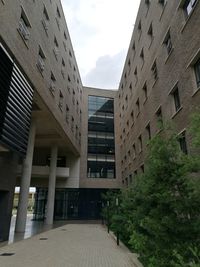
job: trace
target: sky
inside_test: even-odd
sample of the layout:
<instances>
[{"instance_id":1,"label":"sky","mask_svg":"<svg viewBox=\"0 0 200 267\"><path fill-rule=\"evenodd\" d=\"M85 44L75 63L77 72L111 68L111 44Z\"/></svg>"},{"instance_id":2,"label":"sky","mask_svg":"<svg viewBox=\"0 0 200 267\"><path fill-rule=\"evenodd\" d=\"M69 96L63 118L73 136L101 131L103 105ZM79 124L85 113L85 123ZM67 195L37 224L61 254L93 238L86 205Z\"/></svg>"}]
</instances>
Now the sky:
<instances>
[{"instance_id":1,"label":"sky","mask_svg":"<svg viewBox=\"0 0 200 267\"><path fill-rule=\"evenodd\" d=\"M84 86L95 87L105 89L117 89L119 84L126 56L132 33L139 5L140 0L61 0L63 7L75 54L83 84Z\"/></svg>"}]
</instances>

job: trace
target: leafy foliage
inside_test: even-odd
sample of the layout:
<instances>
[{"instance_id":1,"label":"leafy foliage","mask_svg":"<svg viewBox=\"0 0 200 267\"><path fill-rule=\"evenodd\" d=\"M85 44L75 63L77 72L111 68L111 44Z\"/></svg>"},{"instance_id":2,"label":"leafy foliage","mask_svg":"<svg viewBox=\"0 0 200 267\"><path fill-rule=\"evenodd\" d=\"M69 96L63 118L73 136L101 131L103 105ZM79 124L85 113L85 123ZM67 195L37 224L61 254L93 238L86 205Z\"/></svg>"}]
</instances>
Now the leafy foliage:
<instances>
[{"instance_id":1,"label":"leafy foliage","mask_svg":"<svg viewBox=\"0 0 200 267\"><path fill-rule=\"evenodd\" d=\"M121 240L135 251L139 253L141 262L147 267L200 267L200 196L199 175L192 173L199 171L200 167L198 157L185 155L180 150L178 144L176 135L168 132L165 136L158 135L149 143L149 151L145 167L145 173L136 177L131 188L121 191L118 195L120 202L118 213L116 212L115 201L116 195L111 195L107 194L106 198L110 198L111 207L110 216L111 226L115 233L119 231ZM192 129L195 129L195 140L196 144L200 145L200 116L195 116L194 124Z\"/></svg>"}]
</instances>

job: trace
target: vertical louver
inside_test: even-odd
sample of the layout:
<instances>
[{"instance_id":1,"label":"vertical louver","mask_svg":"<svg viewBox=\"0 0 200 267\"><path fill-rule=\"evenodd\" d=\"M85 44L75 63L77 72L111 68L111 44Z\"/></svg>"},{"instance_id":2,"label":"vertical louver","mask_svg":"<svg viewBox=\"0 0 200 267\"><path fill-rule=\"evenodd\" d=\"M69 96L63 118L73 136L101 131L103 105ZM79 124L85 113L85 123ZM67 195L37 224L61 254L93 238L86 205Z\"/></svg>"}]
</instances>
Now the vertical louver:
<instances>
[{"instance_id":1,"label":"vertical louver","mask_svg":"<svg viewBox=\"0 0 200 267\"><path fill-rule=\"evenodd\" d=\"M25 155L26 151L29 131L31 117L33 94L33 90L25 77L16 65L10 58L0 45L0 142L10 149L17 152L22 155Z\"/></svg>"}]
</instances>

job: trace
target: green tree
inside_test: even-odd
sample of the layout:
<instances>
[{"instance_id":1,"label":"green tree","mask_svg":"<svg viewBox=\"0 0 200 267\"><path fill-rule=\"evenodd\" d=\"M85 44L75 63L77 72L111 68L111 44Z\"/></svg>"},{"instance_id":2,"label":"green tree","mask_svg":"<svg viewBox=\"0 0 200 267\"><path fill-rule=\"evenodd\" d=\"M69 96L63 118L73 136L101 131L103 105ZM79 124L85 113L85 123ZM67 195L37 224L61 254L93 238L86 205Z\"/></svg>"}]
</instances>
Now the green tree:
<instances>
[{"instance_id":1,"label":"green tree","mask_svg":"<svg viewBox=\"0 0 200 267\"><path fill-rule=\"evenodd\" d=\"M194 141L196 154L186 155L181 152L176 135L166 129L159 135L155 136L149 144L149 150L145 164L145 173L135 178L132 187L120 191L118 197L120 201L119 210L119 214L116 213L115 202L116 195L110 196L111 207L110 220L113 231L120 233L120 239L134 251L139 253L141 262L147 267L200 267L200 185L199 178L200 162L199 158L200 138L200 114L193 115L191 131Z\"/></svg>"},{"instance_id":2,"label":"green tree","mask_svg":"<svg viewBox=\"0 0 200 267\"><path fill-rule=\"evenodd\" d=\"M159 135L151 141L149 151L145 174L139 178L135 187L132 192L134 200L137 205L134 209L133 213L132 228L132 234L129 242L134 250L135 250L141 255L141 259L145 266L154 267L166 267L175 266L176 257L172 255L181 255L189 264L192 260L192 254L188 247L199 247L199 231L200 223L199 219L200 209L200 198L195 189L197 180L189 178L189 168L186 155L181 152L178 146L177 137L173 134L169 134L167 138Z\"/></svg>"}]
</instances>

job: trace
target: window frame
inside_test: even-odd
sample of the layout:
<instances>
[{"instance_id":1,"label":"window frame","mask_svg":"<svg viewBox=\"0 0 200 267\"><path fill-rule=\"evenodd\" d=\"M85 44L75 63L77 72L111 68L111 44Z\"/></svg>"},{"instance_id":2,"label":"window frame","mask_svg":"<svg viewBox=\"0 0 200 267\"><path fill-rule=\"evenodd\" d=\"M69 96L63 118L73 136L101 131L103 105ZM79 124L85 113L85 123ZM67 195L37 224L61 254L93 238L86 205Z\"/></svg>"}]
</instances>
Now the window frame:
<instances>
[{"instance_id":1,"label":"window frame","mask_svg":"<svg viewBox=\"0 0 200 267\"><path fill-rule=\"evenodd\" d=\"M194 66L194 71L195 75L197 88L200 88L200 58L195 62L193 68Z\"/></svg>"},{"instance_id":2,"label":"window frame","mask_svg":"<svg viewBox=\"0 0 200 267\"><path fill-rule=\"evenodd\" d=\"M198 2L198 0L185 0L182 5L182 7L184 11L186 18L188 18L192 13L195 7ZM191 4L191 9L188 11L189 4L190 6Z\"/></svg>"},{"instance_id":3,"label":"window frame","mask_svg":"<svg viewBox=\"0 0 200 267\"><path fill-rule=\"evenodd\" d=\"M167 52L167 56L169 56L171 53L173 49L172 40L170 30L168 30L166 35L165 36L163 43L165 46Z\"/></svg>"},{"instance_id":4,"label":"window frame","mask_svg":"<svg viewBox=\"0 0 200 267\"><path fill-rule=\"evenodd\" d=\"M183 153L187 155L188 153L187 139L186 136L186 129L182 130L178 135L179 136L177 136L180 147L180 149Z\"/></svg>"},{"instance_id":5,"label":"window frame","mask_svg":"<svg viewBox=\"0 0 200 267\"><path fill-rule=\"evenodd\" d=\"M176 113L180 110L181 106L180 96L179 91L178 84L176 87L175 85L174 91L173 89L172 94L174 102L174 108Z\"/></svg>"}]
</instances>

